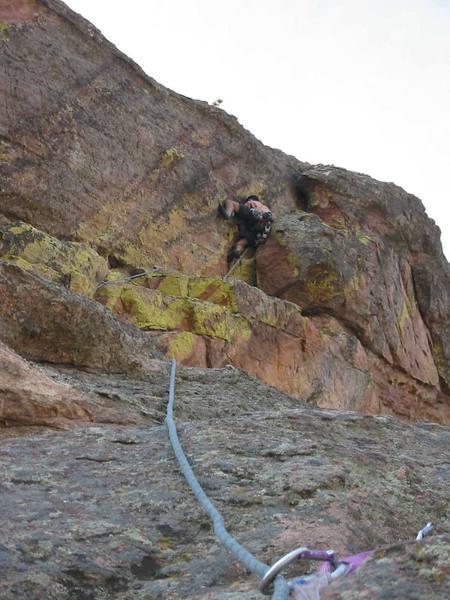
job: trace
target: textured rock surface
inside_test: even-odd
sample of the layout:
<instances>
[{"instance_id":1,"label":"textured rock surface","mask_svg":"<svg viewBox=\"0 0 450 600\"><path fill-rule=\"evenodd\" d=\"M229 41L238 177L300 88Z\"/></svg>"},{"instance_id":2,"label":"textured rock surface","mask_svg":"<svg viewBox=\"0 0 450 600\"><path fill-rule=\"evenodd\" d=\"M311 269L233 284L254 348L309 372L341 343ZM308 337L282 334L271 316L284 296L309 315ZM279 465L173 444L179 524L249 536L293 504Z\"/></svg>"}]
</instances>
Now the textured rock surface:
<instances>
[{"instance_id":1,"label":"textured rock surface","mask_svg":"<svg viewBox=\"0 0 450 600\"><path fill-rule=\"evenodd\" d=\"M112 280L98 290L95 297L122 318L143 329L167 331L155 335L162 350L185 364L218 367L230 364L245 369L263 381L285 392L319 406L346 409L358 409L369 414L395 414L414 419L421 417L443 422L450 422L450 407L445 396L435 388L407 375L404 371L389 364L363 345L357 337L335 317L328 315L305 317L297 305L268 296L256 288L238 281L225 281L216 277L196 277L156 271L128 282Z\"/></svg>"},{"instance_id":2,"label":"textured rock surface","mask_svg":"<svg viewBox=\"0 0 450 600\"><path fill-rule=\"evenodd\" d=\"M449 566L448 556L450 525L447 512L449 491L445 457L449 441L448 430L434 424L405 425L386 417L363 417L353 413L322 412L308 408L293 408L292 400L233 369L215 370L181 369L178 376L176 412L181 440L201 482L223 515L230 531L264 562L271 562L297 545L306 544L322 548L333 547L340 555L410 539L425 522L432 519L441 537L431 537L427 546L400 546L376 555L355 580L355 588L371 598L417 598L416 590L427 589L427 598L445 598L445 579ZM222 549L212 533L208 522L177 469L164 426L98 427L3 442L0 466L4 524L1 531L0 594L3 598L167 598L261 598L255 590L257 582ZM147 389L147 409L159 411L166 393L164 377L155 373L146 379L127 383L127 390L139 396ZM120 378L85 374L78 385L94 389L115 387L125 393ZM328 589L327 598L344 597L351 578ZM397 596L389 596L394 581Z\"/></svg>"},{"instance_id":3,"label":"textured rock surface","mask_svg":"<svg viewBox=\"0 0 450 600\"><path fill-rule=\"evenodd\" d=\"M143 422L145 417L152 416L147 410L134 389L134 395L118 394L107 386L83 386L79 379L81 374L77 372L78 377L60 376L56 377L50 367L38 366L25 360L0 341L0 423L5 429L0 429L0 437L9 437L39 431L39 427L65 429L92 422L103 423L138 424ZM162 362L158 372L164 373L166 369Z\"/></svg>"},{"instance_id":4,"label":"textured rock surface","mask_svg":"<svg viewBox=\"0 0 450 600\"><path fill-rule=\"evenodd\" d=\"M438 369L443 357L448 368L449 351L450 271L438 242L439 234L435 224L427 219L420 201L392 184L383 184L368 177L332 167L316 167L306 171L299 181L307 197L307 208L316 214L301 212L287 214L277 221L272 239L262 252L258 261L258 281L263 290L298 303L306 314L332 314L348 326L361 341L389 364L400 368L419 381L435 386L439 385ZM433 274L439 273L440 284L433 286ZM440 374L445 384L447 369L442 367ZM420 272L425 281L416 281ZM433 304L430 295L437 299Z\"/></svg>"},{"instance_id":5,"label":"textured rock surface","mask_svg":"<svg viewBox=\"0 0 450 600\"><path fill-rule=\"evenodd\" d=\"M40 361L65 364L111 372L140 372L160 367L154 359L154 347L147 335L120 321L98 303L11 265L0 264L0 330L3 341L28 358Z\"/></svg>"},{"instance_id":6,"label":"textured rock surface","mask_svg":"<svg viewBox=\"0 0 450 600\"><path fill-rule=\"evenodd\" d=\"M2 262L19 266L23 270L30 271L52 281L56 281L65 285L71 290L91 296L95 290L96 284L104 278L109 270L106 260L85 244L61 241L40 231L28 224L16 221L12 223L5 220L5 224L0 226L0 255Z\"/></svg>"},{"instance_id":7,"label":"textured rock surface","mask_svg":"<svg viewBox=\"0 0 450 600\"><path fill-rule=\"evenodd\" d=\"M203 486L221 511L232 534L268 564L298 545L335 549L339 556L378 547L364 569L326 589L325 598L447 598L450 544L448 459L449 431L432 421L450 422L449 266L442 254L437 226L427 218L420 201L394 185L333 167L311 166L264 146L221 109L177 95L151 79L102 37L96 29L57 0L0 0L0 357L0 426L0 485L3 523L0 533L0 598L35 600L258 599L257 581L219 546L209 524L178 471L164 425L169 366L163 355L175 356L188 366L178 368L176 411L181 439ZM274 232L267 245L245 259L227 279L226 254L236 227L215 217L218 200L258 193L275 214ZM432 520L437 532L421 546L413 541L418 528ZM418 421L415 425L384 416L360 415L389 413ZM341 412L315 409L312 405L339 408ZM69 432L49 432L49 427L70 428Z\"/></svg>"},{"instance_id":8,"label":"textured rock surface","mask_svg":"<svg viewBox=\"0 0 450 600\"><path fill-rule=\"evenodd\" d=\"M96 297L122 317L145 329L168 332L157 336L162 349L188 364L220 366L229 362L246 369L283 390L321 405L397 414L412 418L425 417L448 423L450 346L449 313L449 267L441 252L438 228L427 218L420 201L396 186L333 167L312 167L264 146L221 109L183 97L160 86L104 39L99 32L57 0L2 2L0 18L5 24L0 41L0 96L5 109L0 115L0 258L77 292ZM226 270L225 255L236 229L215 216L216 203L226 197L238 197L252 192L271 204L276 220L270 243L236 268L234 275L301 307L301 332L292 336L280 322L268 324L255 315L248 331L248 316L203 304L178 300L187 295L171 288L167 278L157 292L145 294L145 302L125 287L115 299L95 290L102 279L120 278L156 266L190 275L224 276ZM269 306L274 300L258 295L258 302ZM147 319L150 295L154 319ZM42 360L62 361L35 354L26 354ZM128 369L122 358L114 368ZM23 352L31 344L22 335ZM293 312L285 302L282 311Z\"/></svg>"},{"instance_id":9,"label":"textured rock surface","mask_svg":"<svg viewBox=\"0 0 450 600\"><path fill-rule=\"evenodd\" d=\"M321 600L350 600L388 598L395 600L401 600L405 598L444 598L450 594L449 567L450 537L444 536L430 541L423 545L415 543L399 544L378 551L372 560L367 563L363 569L352 577L338 582L321 594Z\"/></svg>"},{"instance_id":10,"label":"textured rock surface","mask_svg":"<svg viewBox=\"0 0 450 600\"><path fill-rule=\"evenodd\" d=\"M195 102L172 92L156 83L106 41L93 27L55 0L33 2L39 16L6 28L7 41L2 39L2 68L0 76L0 101L7 109L0 114L1 156L0 180L5 206L1 212L12 218L18 218L60 238L92 242L110 259L137 266L151 267L156 264L192 272L226 272L225 256L231 233L229 228L214 219L217 201L225 196L258 192L278 205L294 206L295 196L291 184L298 161L265 147L240 127L235 118L203 102Z\"/></svg>"},{"instance_id":11,"label":"textured rock surface","mask_svg":"<svg viewBox=\"0 0 450 600\"><path fill-rule=\"evenodd\" d=\"M83 403L81 395L76 393L74 389L54 382L29 364L23 359L0 342L0 420L3 425L49 425L62 428L69 425L92 420L92 416Z\"/></svg>"}]
</instances>

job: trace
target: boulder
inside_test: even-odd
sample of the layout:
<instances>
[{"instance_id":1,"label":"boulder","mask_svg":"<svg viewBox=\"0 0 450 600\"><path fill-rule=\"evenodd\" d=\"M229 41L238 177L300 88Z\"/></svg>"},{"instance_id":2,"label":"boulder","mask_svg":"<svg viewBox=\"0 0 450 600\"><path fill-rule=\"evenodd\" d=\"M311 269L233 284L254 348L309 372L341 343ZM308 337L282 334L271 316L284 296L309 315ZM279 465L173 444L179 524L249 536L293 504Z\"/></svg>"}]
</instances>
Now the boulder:
<instances>
[{"instance_id":1,"label":"boulder","mask_svg":"<svg viewBox=\"0 0 450 600\"><path fill-rule=\"evenodd\" d=\"M17 354L0 341L0 421L3 426L49 426L59 428L65 428L94 420L82 396L69 386L54 382L43 373L28 363Z\"/></svg>"},{"instance_id":2,"label":"boulder","mask_svg":"<svg viewBox=\"0 0 450 600\"><path fill-rule=\"evenodd\" d=\"M149 337L134 327L123 323L97 302L26 271L15 265L9 265L0 261L0 328L2 340L22 355L31 360L69 365L108 372L136 373L160 368L159 362L154 358L160 356Z\"/></svg>"}]
</instances>

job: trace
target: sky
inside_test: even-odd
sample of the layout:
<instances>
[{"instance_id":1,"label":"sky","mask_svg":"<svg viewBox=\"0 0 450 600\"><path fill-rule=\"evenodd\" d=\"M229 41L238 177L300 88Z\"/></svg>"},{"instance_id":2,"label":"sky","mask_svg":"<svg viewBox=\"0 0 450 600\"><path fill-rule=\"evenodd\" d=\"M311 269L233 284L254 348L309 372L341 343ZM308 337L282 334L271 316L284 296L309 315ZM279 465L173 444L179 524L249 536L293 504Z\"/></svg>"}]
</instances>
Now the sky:
<instances>
[{"instance_id":1,"label":"sky","mask_svg":"<svg viewBox=\"0 0 450 600\"><path fill-rule=\"evenodd\" d=\"M450 259L450 0L226 0L126 0L65 0L70 7L93 23L105 36L161 84L185 96L210 102L222 98L221 108L237 117L240 123L264 143L310 163L332 164L395 183L421 199L428 214L441 228L444 253Z\"/></svg>"}]
</instances>

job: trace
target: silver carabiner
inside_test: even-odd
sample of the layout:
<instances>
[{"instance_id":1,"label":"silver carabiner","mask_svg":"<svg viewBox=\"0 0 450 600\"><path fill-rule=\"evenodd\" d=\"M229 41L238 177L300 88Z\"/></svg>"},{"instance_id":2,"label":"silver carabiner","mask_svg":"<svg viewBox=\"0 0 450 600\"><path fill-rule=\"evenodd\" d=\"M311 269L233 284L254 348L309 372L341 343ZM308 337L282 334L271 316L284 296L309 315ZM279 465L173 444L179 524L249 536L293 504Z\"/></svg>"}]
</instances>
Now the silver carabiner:
<instances>
[{"instance_id":1,"label":"silver carabiner","mask_svg":"<svg viewBox=\"0 0 450 600\"><path fill-rule=\"evenodd\" d=\"M327 551L321 551L311 550L306 547L300 547L288 553L281 558L271 566L262 578L259 589L261 593L268 594L268 588L276 577L281 571L283 569L296 559L304 558L310 560L318 560L330 562L334 564L335 553L331 550Z\"/></svg>"}]
</instances>

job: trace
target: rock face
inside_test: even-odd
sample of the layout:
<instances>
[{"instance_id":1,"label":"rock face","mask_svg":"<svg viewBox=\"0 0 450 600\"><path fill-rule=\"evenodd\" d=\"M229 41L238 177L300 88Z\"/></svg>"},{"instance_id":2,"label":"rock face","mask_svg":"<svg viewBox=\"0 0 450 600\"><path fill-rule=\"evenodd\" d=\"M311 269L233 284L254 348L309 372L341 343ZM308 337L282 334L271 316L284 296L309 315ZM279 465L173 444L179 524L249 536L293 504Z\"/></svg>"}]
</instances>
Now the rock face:
<instances>
[{"instance_id":1,"label":"rock face","mask_svg":"<svg viewBox=\"0 0 450 600\"><path fill-rule=\"evenodd\" d=\"M30 359L102 370L108 372L140 372L158 368L151 342L148 337L137 329L123 324L96 302L73 293L60 286L51 283L28 273L15 266L4 265L0 263L0 322L3 340L15 349Z\"/></svg>"},{"instance_id":2,"label":"rock face","mask_svg":"<svg viewBox=\"0 0 450 600\"><path fill-rule=\"evenodd\" d=\"M377 549L364 569L327 587L323 598L442 598L450 595L445 578L449 571L448 477L448 430L439 424L450 423L450 272L439 242L439 230L426 215L421 202L398 187L331 166L313 166L266 147L219 108L181 96L162 87L102 37L96 29L57 0L0 0L0 165L0 483L4 526L0 533L0 597L7 599L199 598L258 599L257 582L220 547L176 467L164 426L170 356L186 366L179 368L176 412L183 442L198 476L240 541L268 564L298 545L335 549L340 556L371 548ZM269 241L227 273L226 254L236 232L235 224L217 218L217 202L253 193L270 205L276 220ZM414 543L415 532L431 519L438 534L423 544Z\"/></svg>"},{"instance_id":3,"label":"rock face","mask_svg":"<svg viewBox=\"0 0 450 600\"><path fill-rule=\"evenodd\" d=\"M0 394L1 404L0 421L5 425L50 425L56 427L63 427L71 423L75 424L84 421L91 421L91 413L80 403L80 395L66 386L55 383L50 379L26 363L23 359L0 342L0 360L1 364L0 379Z\"/></svg>"},{"instance_id":4,"label":"rock face","mask_svg":"<svg viewBox=\"0 0 450 600\"><path fill-rule=\"evenodd\" d=\"M450 492L445 463L449 440L448 430L435 424L405 424L388 417L365 417L352 413L313 410L233 369L184 369L178 370L175 411L180 438L202 485L223 516L229 531L263 562L270 563L300 544L335 550L340 556L372 548L381 548L359 572L329 586L324 597L416 598L420 592L435 600L448 596L449 543L448 496ZM3 442L0 460L3 524L1 531L0 596L6 600L14 598L88 598L147 599L152 598L259 599L257 578L247 573L219 544L207 519L179 473L164 425L141 427L92 427L62 434L54 433ZM79 387L112 389L119 395L134 393L154 416L165 403L167 394L167 371L126 383L118 376L83 375ZM413 542L416 533L429 519L434 522L438 533L422 545ZM307 563L294 570L296 576L314 567ZM74 385L77 373L72 371L69 378Z\"/></svg>"},{"instance_id":5,"label":"rock face","mask_svg":"<svg viewBox=\"0 0 450 600\"><path fill-rule=\"evenodd\" d=\"M54 381L54 373L28 362L6 346L0 341L0 425L6 429L0 429L0 437L5 437L26 432L34 432L41 427L60 429L66 429L94 422L103 423L139 424L144 421L143 414L150 417L137 399L122 396L118 397L99 388L84 386L68 377L63 378L59 377L59 381ZM163 370L162 364L159 370Z\"/></svg>"},{"instance_id":6,"label":"rock face","mask_svg":"<svg viewBox=\"0 0 450 600\"><path fill-rule=\"evenodd\" d=\"M157 264L189 272L226 271L224 257L230 240L225 225L212 223L218 200L228 196L258 192L280 205L295 206L291 181L300 163L278 151L266 148L240 127L235 118L203 102L194 102L164 88L151 79L103 38L93 27L55 0L32 2L38 14L12 25L11 7L2 17L6 22L2 37L1 103L7 107L0 118L2 165L0 179L5 208L1 211L12 219L19 219L59 238L94 243L110 261L146 267Z\"/></svg>"},{"instance_id":7,"label":"rock face","mask_svg":"<svg viewBox=\"0 0 450 600\"><path fill-rule=\"evenodd\" d=\"M145 339L155 338L154 356L160 349L188 365L219 366L229 363L245 369L282 390L320 406L337 407L450 422L449 377L450 349L449 310L450 269L441 252L438 229L426 216L420 201L396 186L333 167L312 167L264 146L221 109L182 97L158 85L111 45L93 27L56 0L4 4L3 8L1 94L6 109L0 116L0 260L106 304L118 316L150 332ZM211 276L214 290L226 272L226 254L236 228L216 217L216 204L225 197L237 197L256 192L271 206L276 219L272 237L265 247L243 261L232 274L268 294L238 285L232 290L238 306L224 306L222 300L188 295ZM81 360L72 349L74 322L67 321L58 338L67 338L65 359L55 343L49 352L40 322L49 298L42 298L43 305L27 318L30 330L11 345L31 358L89 366L127 369L123 358L94 358L84 347ZM165 283L152 292L129 287L97 288L101 282L126 278L142 270L152 271L156 266ZM190 276L189 291L169 289L174 276L181 286ZM84 330L87 335L98 336L88 321ZM48 319L61 323L51 308Z\"/></svg>"},{"instance_id":8,"label":"rock face","mask_svg":"<svg viewBox=\"0 0 450 600\"><path fill-rule=\"evenodd\" d=\"M308 210L315 214L301 213L284 215L275 225L275 234L260 256L258 263L258 281L264 290L297 303L306 314L332 314L350 327L363 344L391 365L399 368L425 384L437 386L440 378L448 391L450 284L449 266L437 241L439 236L436 226L427 219L420 201L392 184L382 184L368 177L329 167L317 167L307 170L299 179L299 187L304 191ZM440 299L433 303L430 296Z\"/></svg>"}]
</instances>

